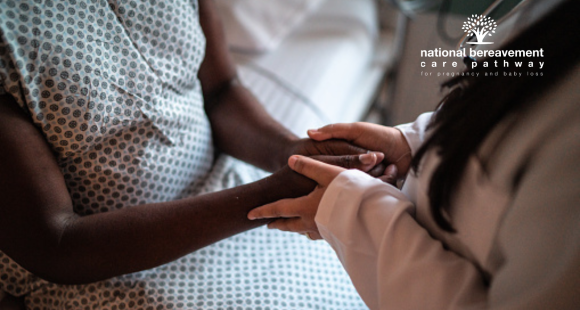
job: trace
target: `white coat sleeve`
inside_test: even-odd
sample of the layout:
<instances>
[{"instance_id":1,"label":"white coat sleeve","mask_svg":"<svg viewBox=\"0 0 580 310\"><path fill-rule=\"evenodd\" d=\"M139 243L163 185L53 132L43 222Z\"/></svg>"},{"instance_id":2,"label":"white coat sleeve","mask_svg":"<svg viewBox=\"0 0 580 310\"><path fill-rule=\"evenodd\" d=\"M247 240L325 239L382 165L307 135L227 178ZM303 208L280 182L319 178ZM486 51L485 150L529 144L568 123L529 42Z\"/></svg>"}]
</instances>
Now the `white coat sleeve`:
<instances>
[{"instance_id":1,"label":"white coat sleeve","mask_svg":"<svg viewBox=\"0 0 580 310\"><path fill-rule=\"evenodd\" d=\"M432 238L425 229L416 222L412 214L414 207L407 197L396 188L355 170L349 170L340 174L328 187L322 199L315 219L321 235L334 249L362 298L372 310L385 309L452 309L485 302L486 287L476 267L468 261L443 248L442 243Z\"/></svg>"},{"instance_id":2,"label":"white coat sleeve","mask_svg":"<svg viewBox=\"0 0 580 310\"><path fill-rule=\"evenodd\" d=\"M433 112L422 113L413 123L402 124L394 127L402 133L410 147L413 157L424 141L425 140L427 128L430 122L433 115Z\"/></svg>"},{"instance_id":3,"label":"white coat sleeve","mask_svg":"<svg viewBox=\"0 0 580 310\"><path fill-rule=\"evenodd\" d=\"M443 248L440 242L433 239L412 217L413 206L403 194L395 188L372 178L361 172L351 170L341 173L329 186L322 199L315 219L321 234L334 249L362 298L371 309L472 309L520 310L541 309L578 309L580 301L580 175L580 123L575 123L551 138L536 151L522 177L510 207L501 222L494 243L498 252L497 272L493 273L490 286L486 288L478 271L470 262Z\"/></svg>"}]
</instances>

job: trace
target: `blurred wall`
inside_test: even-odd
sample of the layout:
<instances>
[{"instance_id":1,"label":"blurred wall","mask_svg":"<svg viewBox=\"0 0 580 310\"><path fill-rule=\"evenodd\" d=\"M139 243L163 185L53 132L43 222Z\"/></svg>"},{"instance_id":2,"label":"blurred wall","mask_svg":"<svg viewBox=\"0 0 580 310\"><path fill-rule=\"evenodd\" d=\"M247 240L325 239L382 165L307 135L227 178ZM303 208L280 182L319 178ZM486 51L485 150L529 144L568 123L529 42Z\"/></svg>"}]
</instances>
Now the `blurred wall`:
<instances>
[{"instance_id":1,"label":"blurred wall","mask_svg":"<svg viewBox=\"0 0 580 310\"><path fill-rule=\"evenodd\" d=\"M420 50L428 50L436 48L447 49L455 49L458 40L452 42L444 42L437 32L437 13L427 13L418 15L413 19L408 20L406 32L406 38L402 56L399 62L398 73L390 110L389 125L394 125L413 121L421 113L433 110L444 94L440 90L440 85L450 77L422 76L420 72L437 72L431 67L431 61L443 62L442 58L433 59L426 57L421 57ZM445 25L448 33L451 37L458 38L463 34L461 27L465 18L451 15L447 19ZM447 67L451 61L458 61L458 66L454 71L459 71L464 68L462 60L457 58L450 58ZM421 68L420 63L426 61L428 68Z\"/></svg>"}]
</instances>

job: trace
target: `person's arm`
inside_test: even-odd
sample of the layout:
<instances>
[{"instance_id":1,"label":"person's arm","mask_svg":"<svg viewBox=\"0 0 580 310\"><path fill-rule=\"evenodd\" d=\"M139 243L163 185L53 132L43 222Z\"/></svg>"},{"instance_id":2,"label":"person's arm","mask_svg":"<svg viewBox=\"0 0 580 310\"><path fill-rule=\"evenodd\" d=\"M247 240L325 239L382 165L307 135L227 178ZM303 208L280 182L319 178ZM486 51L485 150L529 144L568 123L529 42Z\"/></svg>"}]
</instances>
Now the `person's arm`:
<instances>
[{"instance_id":1,"label":"person's arm","mask_svg":"<svg viewBox=\"0 0 580 310\"><path fill-rule=\"evenodd\" d=\"M205 100L205 109L211 123L215 145L222 151L237 158L269 171L275 171L284 165L291 154L314 155L340 155L361 154L367 152L342 141L336 141L316 142L309 139L300 139L272 118L249 90L244 87L238 79L235 65L228 52L227 46L220 19L211 0L199 0L201 25L206 37L206 54L198 75L201 82Z\"/></svg>"},{"instance_id":2,"label":"person's arm","mask_svg":"<svg viewBox=\"0 0 580 310\"><path fill-rule=\"evenodd\" d=\"M0 249L28 270L41 277L54 282L65 283L82 283L91 282L158 266L213 243L243 231L262 225L267 221L252 222L246 219L247 213L253 208L282 198L295 197L308 193L315 186L311 181L290 171L287 167L267 178L250 184L222 191L176 201L143 205L81 217L74 213L72 202L61 171L51 150L43 135L32 123L29 116L25 114L9 96L0 96L0 196L2 200L0 211ZM349 164L368 171L375 166L376 161L364 164L358 156L319 158L335 164ZM375 154L366 154L362 157L377 158Z\"/></svg>"},{"instance_id":3,"label":"person's arm","mask_svg":"<svg viewBox=\"0 0 580 310\"><path fill-rule=\"evenodd\" d=\"M420 115L414 122L398 125L393 128L399 130L404 137L410 147L411 157L413 157L416 153L425 140L427 133L427 128L431 121L434 112L427 112Z\"/></svg>"},{"instance_id":4,"label":"person's arm","mask_svg":"<svg viewBox=\"0 0 580 310\"><path fill-rule=\"evenodd\" d=\"M470 262L450 251L445 250L441 242L432 238L426 230L417 223L413 216L414 207L407 197L396 188L373 178L362 175L352 170L340 174L330 185L321 200L315 220L322 237L333 247L361 296L371 310L386 309L457 309L485 302L486 288L477 268Z\"/></svg>"},{"instance_id":5,"label":"person's arm","mask_svg":"<svg viewBox=\"0 0 580 310\"><path fill-rule=\"evenodd\" d=\"M60 169L44 137L9 97L0 97L0 191L2 206L0 213L0 249L30 271L51 281L69 283L91 282L160 265L234 234L262 225L264 222L254 223L246 219L247 212L257 206L285 197L307 192L313 185L298 179L286 169L266 179L232 189L177 201L145 205L82 217L76 215Z\"/></svg>"},{"instance_id":6,"label":"person's arm","mask_svg":"<svg viewBox=\"0 0 580 310\"><path fill-rule=\"evenodd\" d=\"M488 287L474 265L444 248L440 242L431 238L425 229L418 224L409 212L413 209L411 203L397 189L355 171L344 172L335 179L325 192L316 216L316 223L321 234L333 247L352 278L355 286L371 309L508 309L512 310L545 309L576 309L580 303L580 207L580 164L580 141L578 135L580 123L561 129L561 134L547 142L535 154L522 178L514 199L500 226L495 243L501 257L501 262Z\"/></svg>"}]
</instances>

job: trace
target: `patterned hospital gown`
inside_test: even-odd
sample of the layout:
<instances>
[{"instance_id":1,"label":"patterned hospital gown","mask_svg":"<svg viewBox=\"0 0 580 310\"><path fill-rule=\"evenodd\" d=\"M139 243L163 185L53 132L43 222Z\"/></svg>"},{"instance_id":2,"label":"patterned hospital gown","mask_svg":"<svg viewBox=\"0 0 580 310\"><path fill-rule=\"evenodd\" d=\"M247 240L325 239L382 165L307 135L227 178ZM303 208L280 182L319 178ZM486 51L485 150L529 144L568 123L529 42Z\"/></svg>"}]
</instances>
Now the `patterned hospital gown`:
<instances>
[{"instance_id":1,"label":"patterned hospital gown","mask_svg":"<svg viewBox=\"0 0 580 310\"><path fill-rule=\"evenodd\" d=\"M102 0L28 0L24 1L0 0L0 94L11 94L30 117L31 122L40 129L54 152L78 214L87 215L150 203L172 200L224 189L263 177L263 172L223 155L214 157L210 124L205 114L197 71L204 56L205 40L198 19L197 0L106 1ZM37 278L0 251L0 289L16 296L25 296L28 309L329 309L344 310L365 308L331 249L325 242L312 242L301 236L259 228L233 237L156 268L86 285L57 285Z\"/></svg>"}]
</instances>

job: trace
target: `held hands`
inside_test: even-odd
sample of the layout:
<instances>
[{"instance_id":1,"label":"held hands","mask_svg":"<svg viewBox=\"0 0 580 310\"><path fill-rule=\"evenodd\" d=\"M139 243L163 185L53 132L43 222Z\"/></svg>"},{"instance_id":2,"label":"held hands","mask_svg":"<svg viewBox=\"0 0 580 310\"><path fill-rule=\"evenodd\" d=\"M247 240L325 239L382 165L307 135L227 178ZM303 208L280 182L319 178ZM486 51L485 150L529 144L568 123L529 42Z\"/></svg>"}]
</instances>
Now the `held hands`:
<instances>
[{"instance_id":1,"label":"held hands","mask_svg":"<svg viewBox=\"0 0 580 310\"><path fill-rule=\"evenodd\" d=\"M394 128L369 123L357 122L358 123L340 124L336 124L328 125L316 130L309 130L308 134L311 139L318 141L328 141L332 139L340 139L353 144L359 147L375 151L381 152L385 155L384 160L385 167L391 164L396 165L399 178L405 176L409 169L411 161L411 150L406 140L400 131Z\"/></svg>"},{"instance_id":2,"label":"held hands","mask_svg":"<svg viewBox=\"0 0 580 310\"><path fill-rule=\"evenodd\" d=\"M377 152L371 152L358 155L350 155L336 156L320 155L309 157L310 159L345 169L357 169L367 173L372 176L381 178L385 181L393 184L395 182L397 173L394 164L385 169L383 164L384 154ZM309 194L316 186L316 182L311 179L296 172L287 165L269 177L269 183L273 190L284 191L284 197L291 198L295 198Z\"/></svg>"},{"instance_id":3,"label":"held hands","mask_svg":"<svg viewBox=\"0 0 580 310\"><path fill-rule=\"evenodd\" d=\"M290 183L302 183L301 192L291 196L300 198L284 199L252 210L248 215L249 220L266 219L275 219L267 227L306 234L313 239L321 239L314 219L320 202L327 187L338 174L347 169L358 169L391 184L395 182L407 173L411 160L411 149L401 132L393 128L367 123L354 123L350 124L335 124L326 126L316 130L309 130L308 134L312 140L306 139L299 140L290 147L290 154L297 154L305 156L291 156L288 161L289 169L282 169L288 177L295 181ZM369 154L366 149L378 151ZM311 191L314 185L311 179L315 182L316 187Z\"/></svg>"},{"instance_id":4,"label":"held hands","mask_svg":"<svg viewBox=\"0 0 580 310\"><path fill-rule=\"evenodd\" d=\"M358 169L367 173L372 176L377 177L383 175L386 166L382 162L385 156L381 153L376 153L380 158L375 162L373 158L364 155L371 152L368 149L354 145L346 141L335 139L330 139L323 141L318 141L306 138L297 140L290 145L281 159L282 166L286 164L290 156L295 155L301 155L311 157L324 162L334 165L349 169ZM371 170L366 167L372 163L373 165Z\"/></svg>"},{"instance_id":5,"label":"held hands","mask_svg":"<svg viewBox=\"0 0 580 310\"><path fill-rule=\"evenodd\" d=\"M277 219L268 225L269 228L306 234L313 239L322 239L314 220L320 202L326 189L333 179L347 169L332 165L307 157L297 155L289 158L288 163L289 167L296 172L316 182L316 188L309 194L300 198L290 199L284 199L252 210L248 215L248 219L252 220L265 219ZM370 153L368 157L373 157L377 160L376 153Z\"/></svg>"},{"instance_id":6,"label":"held hands","mask_svg":"<svg viewBox=\"0 0 580 310\"><path fill-rule=\"evenodd\" d=\"M248 219L252 220L265 219L276 219L267 226L271 229L276 229L304 234L315 240L322 239L314 220L318 209L318 206L328 186L337 175L348 169L331 164L333 162L324 162L317 159L296 155L290 157L288 161L288 167L295 172L294 175L301 176L306 180L310 179L315 182L315 189L306 195L298 198L293 198L283 199L276 202L259 207L251 211L248 215ZM384 154L373 152L367 154L361 155L351 160L354 166L365 172L373 168L375 164L383 160ZM386 170L384 175L379 178L388 183L394 183L397 177L396 165L390 165ZM339 158L341 157L326 157L325 159Z\"/></svg>"}]
</instances>

